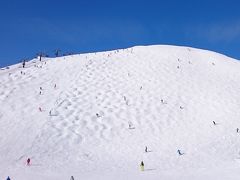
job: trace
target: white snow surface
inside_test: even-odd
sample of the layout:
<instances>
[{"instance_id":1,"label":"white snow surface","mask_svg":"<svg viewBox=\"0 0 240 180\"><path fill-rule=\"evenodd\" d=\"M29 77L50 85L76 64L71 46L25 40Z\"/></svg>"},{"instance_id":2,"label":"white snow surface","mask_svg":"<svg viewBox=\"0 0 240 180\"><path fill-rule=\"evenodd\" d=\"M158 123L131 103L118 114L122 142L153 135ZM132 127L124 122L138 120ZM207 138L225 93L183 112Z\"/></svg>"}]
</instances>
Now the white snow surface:
<instances>
[{"instance_id":1,"label":"white snow surface","mask_svg":"<svg viewBox=\"0 0 240 180\"><path fill-rule=\"evenodd\" d=\"M6 179L7 175L13 180L69 180L72 175L77 180L83 179L88 180L129 180L210 180L214 179L223 180L240 179L240 133L236 133L240 125L240 62L223 55L209 51L186 47L168 46L159 45L157 46L138 46L126 49L76 55L54 58L45 58L40 62L37 58L27 62L24 69L21 64L9 66L9 69L1 68L0 73L0 179ZM140 161L145 163L145 171L140 171ZM25 165L27 158L31 158L30 166ZM180 150L183 155L179 155L176 150ZM147 145L148 152L144 152Z\"/></svg>"}]
</instances>

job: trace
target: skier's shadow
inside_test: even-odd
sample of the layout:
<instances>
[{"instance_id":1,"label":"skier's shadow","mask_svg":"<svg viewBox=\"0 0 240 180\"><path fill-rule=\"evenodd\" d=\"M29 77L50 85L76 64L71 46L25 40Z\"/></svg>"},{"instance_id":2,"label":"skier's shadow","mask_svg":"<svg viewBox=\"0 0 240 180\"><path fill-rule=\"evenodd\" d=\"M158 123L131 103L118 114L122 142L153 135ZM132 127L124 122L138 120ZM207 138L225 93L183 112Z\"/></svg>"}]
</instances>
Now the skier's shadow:
<instances>
[{"instance_id":1,"label":"skier's shadow","mask_svg":"<svg viewBox=\"0 0 240 180\"><path fill-rule=\"evenodd\" d=\"M146 169L143 171L155 171L157 169L153 168L148 168L150 169Z\"/></svg>"},{"instance_id":2,"label":"skier's shadow","mask_svg":"<svg viewBox=\"0 0 240 180\"><path fill-rule=\"evenodd\" d=\"M154 151L151 150L149 150L145 153L150 153Z\"/></svg>"},{"instance_id":3,"label":"skier's shadow","mask_svg":"<svg viewBox=\"0 0 240 180\"><path fill-rule=\"evenodd\" d=\"M42 164L30 164L30 166L42 166Z\"/></svg>"}]
</instances>

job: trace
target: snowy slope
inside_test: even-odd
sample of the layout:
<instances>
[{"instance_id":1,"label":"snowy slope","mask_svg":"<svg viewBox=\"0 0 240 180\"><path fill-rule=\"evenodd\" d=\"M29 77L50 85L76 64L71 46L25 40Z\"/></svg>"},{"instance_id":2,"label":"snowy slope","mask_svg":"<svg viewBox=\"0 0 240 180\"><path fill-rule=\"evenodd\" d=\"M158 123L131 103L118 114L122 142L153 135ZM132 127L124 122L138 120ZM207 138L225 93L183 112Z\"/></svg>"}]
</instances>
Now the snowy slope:
<instances>
[{"instance_id":1,"label":"snowy slope","mask_svg":"<svg viewBox=\"0 0 240 180\"><path fill-rule=\"evenodd\" d=\"M240 62L225 56L213 52L186 47L166 46L139 46L127 49L96 53L75 55L50 59L46 58L41 62L35 59L27 63L24 69L18 64L0 71L0 179L5 179L8 175L15 180L70 179L71 174L77 179L185 179L239 179L240 159L240 135L236 129L240 127ZM145 171L141 172L138 166L143 159L145 166ZM26 166L26 158L31 158L31 166ZM185 155L179 156L177 152L178 148ZM143 152L147 145L149 153Z\"/></svg>"}]
</instances>

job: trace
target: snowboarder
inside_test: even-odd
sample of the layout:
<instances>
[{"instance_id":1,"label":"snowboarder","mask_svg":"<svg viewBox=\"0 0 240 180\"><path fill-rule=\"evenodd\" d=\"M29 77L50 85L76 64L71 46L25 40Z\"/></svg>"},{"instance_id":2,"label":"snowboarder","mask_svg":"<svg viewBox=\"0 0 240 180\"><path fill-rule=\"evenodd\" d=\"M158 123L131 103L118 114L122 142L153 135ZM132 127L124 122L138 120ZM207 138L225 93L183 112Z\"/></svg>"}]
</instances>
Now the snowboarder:
<instances>
[{"instance_id":1,"label":"snowboarder","mask_svg":"<svg viewBox=\"0 0 240 180\"><path fill-rule=\"evenodd\" d=\"M141 171L144 171L144 164L142 160L140 166Z\"/></svg>"},{"instance_id":2,"label":"snowboarder","mask_svg":"<svg viewBox=\"0 0 240 180\"><path fill-rule=\"evenodd\" d=\"M216 125L216 123L217 122L213 121L213 124Z\"/></svg>"},{"instance_id":3,"label":"snowboarder","mask_svg":"<svg viewBox=\"0 0 240 180\"><path fill-rule=\"evenodd\" d=\"M29 167L30 163L30 158L28 158L27 160L27 164Z\"/></svg>"},{"instance_id":4,"label":"snowboarder","mask_svg":"<svg viewBox=\"0 0 240 180\"><path fill-rule=\"evenodd\" d=\"M11 180L9 176L8 176L6 180Z\"/></svg>"},{"instance_id":5,"label":"snowboarder","mask_svg":"<svg viewBox=\"0 0 240 180\"><path fill-rule=\"evenodd\" d=\"M147 145L145 148L145 152L147 153L148 152Z\"/></svg>"},{"instance_id":6,"label":"snowboarder","mask_svg":"<svg viewBox=\"0 0 240 180\"><path fill-rule=\"evenodd\" d=\"M183 154L180 150L176 151L178 152L179 156L183 155Z\"/></svg>"},{"instance_id":7,"label":"snowboarder","mask_svg":"<svg viewBox=\"0 0 240 180\"><path fill-rule=\"evenodd\" d=\"M74 178L75 177L71 176L70 180L74 180Z\"/></svg>"}]
</instances>

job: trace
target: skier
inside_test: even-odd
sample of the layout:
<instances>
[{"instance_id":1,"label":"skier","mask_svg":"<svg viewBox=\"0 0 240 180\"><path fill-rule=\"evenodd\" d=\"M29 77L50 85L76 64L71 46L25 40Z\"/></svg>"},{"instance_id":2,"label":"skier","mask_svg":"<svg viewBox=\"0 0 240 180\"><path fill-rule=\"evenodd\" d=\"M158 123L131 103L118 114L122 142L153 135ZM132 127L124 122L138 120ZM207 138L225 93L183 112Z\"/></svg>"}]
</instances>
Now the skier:
<instances>
[{"instance_id":1,"label":"skier","mask_svg":"<svg viewBox=\"0 0 240 180\"><path fill-rule=\"evenodd\" d=\"M176 151L178 152L179 156L183 155L183 152L182 154L180 150Z\"/></svg>"},{"instance_id":2,"label":"skier","mask_svg":"<svg viewBox=\"0 0 240 180\"><path fill-rule=\"evenodd\" d=\"M96 115L99 119L100 115L97 113L96 114Z\"/></svg>"},{"instance_id":3,"label":"skier","mask_svg":"<svg viewBox=\"0 0 240 180\"><path fill-rule=\"evenodd\" d=\"M237 133L239 133L239 128L237 128Z\"/></svg>"},{"instance_id":4,"label":"skier","mask_svg":"<svg viewBox=\"0 0 240 180\"><path fill-rule=\"evenodd\" d=\"M145 152L147 153L148 152L147 145L145 148Z\"/></svg>"},{"instance_id":5,"label":"skier","mask_svg":"<svg viewBox=\"0 0 240 180\"><path fill-rule=\"evenodd\" d=\"M216 125L216 123L217 122L213 121L213 124Z\"/></svg>"},{"instance_id":6,"label":"skier","mask_svg":"<svg viewBox=\"0 0 240 180\"><path fill-rule=\"evenodd\" d=\"M131 126L133 126L132 122L128 122L129 128L129 129L133 129L133 127Z\"/></svg>"},{"instance_id":7,"label":"skier","mask_svg":"<svg viewBox=\"0 0 240 180\"><path fill-rule=\"evenodd\" d=\"M56 90L57 85L55 83L54 87Z\"/></svg>"},{"instance_id":8,"label":"skier","mask_svg":"<svg viewBox=\"0 0 240 180\"><path fill-rule=\"evenodd\" d=\"M74 178L75 177L71 176L70 180L74 180Z\"/></svg>"},{"instance_id":9,"label":"skier","mask_svg":"<svg viewBox=\"0 0 240 180\"><path fill-rule=\"evenodd\" d=\"M28 158L27 160L27 164L29 167L30 163L30 158Z\"/></svg>"},{"instance_id":10,"label":"skier","mask_svg":"<svg viewBox=\"0 0 240 180\"><path fill-rule=\"evenodd\" d=\"M39 106L39 111L42 112L41 106L40 108Z\"/></svg>"},{"instance_id":11,"label":"skier","mask_svg":"<svg viewBox=\"0 0 240 180\"><path fill-rule=\"evenodd\" d=\"M11 180L9 176L8 176L6 180Z\"/></svg>"},{"instance_id":12,"label":"skier","mask_svg":"<svg viewBox=\"0 0 240 180\"><path fill-rule=\"evenodd\" d=\"M141 171L144 171L144 164L142 160L140 166Z\"/></svg>"}]
</instances>

